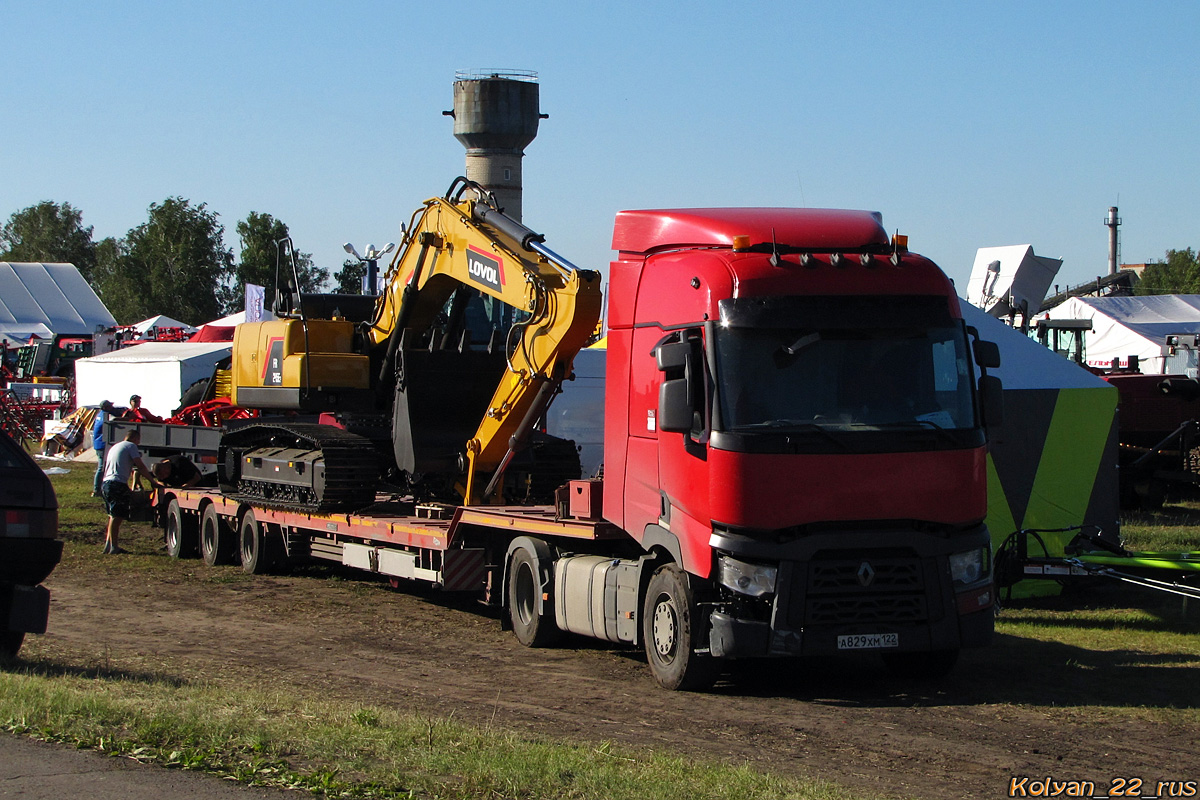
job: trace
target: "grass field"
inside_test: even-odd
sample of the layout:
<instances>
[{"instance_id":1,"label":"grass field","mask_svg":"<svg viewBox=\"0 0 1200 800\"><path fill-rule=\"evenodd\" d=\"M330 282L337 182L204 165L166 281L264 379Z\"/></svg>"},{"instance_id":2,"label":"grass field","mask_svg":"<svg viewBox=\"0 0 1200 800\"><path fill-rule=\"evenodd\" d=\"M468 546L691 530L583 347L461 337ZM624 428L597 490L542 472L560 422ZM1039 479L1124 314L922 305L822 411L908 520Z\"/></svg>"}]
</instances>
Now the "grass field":
<instances>
[{"instance_id":1,"label":"grass field","mask_svg":"<svg viewBox=\"0 0 1200 800\"><path fill-rule=\"evenodd\" d=\"M125 755L170 767L204 770L250 782L307 789L330 797L517 798L867 798L826 783L773 776L738 766L704 765L663 753L629 752L616 747L567 744L382 706L337 704L307 694L302 687L251 687L217 675L197 682L165 670L145 670L117 657L97 661L95 655L47 648L30 636L21 660L0 670L0 729ZM1200 663L1199 602L1189 608L1178 599L1113 585L1013 604L998 618L997 631L1006 646L988 674L989 698L1002 697L1007 704L1046 704L1045 695L1029 688L1039 680L1054 680L1063 687L1054 700L1084 721L1128 715L1163 721L1173 728L1200 731L1195 672ZM79 565L99 579L109 570L136 569L149 580L170 575L178 565L167 558L129 560L98 555L104 516L90 493L91 471L74 464L69 474L53 477L60 502L60 531L67 544L63 562ZM1199 549L1195 510L1180 508L1129 522L1126 539L1140 549ZM209 580L235 579L222 573Z\"/></svg>"}]
</instances>

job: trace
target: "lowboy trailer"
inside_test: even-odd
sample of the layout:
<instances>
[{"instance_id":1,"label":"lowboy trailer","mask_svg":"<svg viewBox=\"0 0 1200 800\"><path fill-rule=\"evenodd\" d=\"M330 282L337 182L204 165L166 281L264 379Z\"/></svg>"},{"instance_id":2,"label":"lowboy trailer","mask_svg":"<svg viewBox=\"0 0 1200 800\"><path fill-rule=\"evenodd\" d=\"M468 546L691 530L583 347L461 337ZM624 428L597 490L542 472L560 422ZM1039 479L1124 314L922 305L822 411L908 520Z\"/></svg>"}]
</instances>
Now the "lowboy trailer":
<instances>
[{"instance_id":1,"label":"lowboy trailer","mask_svg":"<svg viewBox=\"0 0 1200 800\"><path fill-rule=\"evenodd\" d=\"M560 629L614 641L637 643L638 610L630 605L638 600L638 571L620 559L629 538L615 526L591 514L600 506L589 494L599 488L594 481L572 481L559 506L426 506L386 500L354 513L312 513L245 502L212 489L166 489L160 501L168 555L179 558L201 556L207 565L241 563L247 573L258 574L281 570L290 561L309 556L391 578L424 582L448 591L479 592L488 604L503 605L505 597L517 607L513 622L516 627L536 628L537 606L555 609ZM538 644L549 643L552 631L543 625ZM504 565L512 560L516 564L504 586ZM593 595L591 586L598 578L601 582Z\"/></svg>"}]
</instances>

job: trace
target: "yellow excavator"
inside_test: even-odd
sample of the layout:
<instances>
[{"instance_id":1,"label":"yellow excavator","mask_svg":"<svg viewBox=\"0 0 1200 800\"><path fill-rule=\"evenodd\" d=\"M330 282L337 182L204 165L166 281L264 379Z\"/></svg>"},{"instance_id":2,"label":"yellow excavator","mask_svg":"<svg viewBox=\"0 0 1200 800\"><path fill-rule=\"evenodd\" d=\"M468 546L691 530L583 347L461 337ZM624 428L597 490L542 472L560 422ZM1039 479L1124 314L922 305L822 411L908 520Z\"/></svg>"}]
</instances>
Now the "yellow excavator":
<instances>
[{"instance_id":1,"label":"yellow excavator","mask_svg":"<svg viewBox=\"0 0 1200 800\"><path fill-rule=\"evenodd\" d=\"M224 434L217 471L224 491L265 503L315 511L370 506L381 483L421 498L471 505L539 501L579 471L575 447L538 431L536 426L571 369L574 356L596 330L601 308L600 273L577 268L545 246L544 238L502 212L486 189L459 177L443 197L430 198L414 213L378 296L302 295L289 289L277 320L239 325L233 343L231 401L280 415ZM304 415L321 414L320 423L305 420Z\"/></svg>"}]
</instances>

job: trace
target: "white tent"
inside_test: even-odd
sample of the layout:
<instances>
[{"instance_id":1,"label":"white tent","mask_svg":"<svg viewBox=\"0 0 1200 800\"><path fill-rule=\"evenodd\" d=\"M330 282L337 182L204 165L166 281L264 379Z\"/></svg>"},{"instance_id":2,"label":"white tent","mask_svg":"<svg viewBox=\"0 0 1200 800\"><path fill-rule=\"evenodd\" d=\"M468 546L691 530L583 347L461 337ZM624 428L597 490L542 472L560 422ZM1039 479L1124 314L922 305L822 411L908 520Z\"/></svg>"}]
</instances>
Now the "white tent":
<instances>
[{"instance_id":1,"label":"white tent","mask_svg":"<svg viewBox=\"0 0 1200 800\"><path fill-rule=\"evenodd\" d=\"M164 315L158 315L137 323L133 326L140 334L144 335L152 330L160 328L181 328L188 333L194 333L197 328Z\"/></svg>"},{"instance_id":2,"label":"white tent","mask_svg":"<svg viewBox=\"0 0 1200 800\"><path fill-rule=\"evenodd\" d=\"M1090 366L1107 367L1116 359L1126 367L1129 355L1137 355L1141 372L1159 375L1163 370L1162 348L1167 336L1178 334L1200 334L1200 295L1162 295L1122 297L1073 297L1042 315L1054 319L1090 319L1094 329L1085 335L1086 361Z\"/></svg>"},{"instance_id":3,"label":"white tent","mask_svg":"<svg viewBox=\"0 0 1200 800\"><path fill-rule=\"evenodd\" d=\"M12 347L27 343L31 338L36 337L40 339L52 339L55 335L53 331L43 323L37 322L13 322L11 323L0 323L0 340Z\"/></svg>"},{"instance_id":4,"label":"white tent","mask_svg":"<svg viewBox=\"0 0 1200 800\"><path fill-rule=\"evenodd\" d=\"M14 344L27 342L31 334L47 339L57 335L91 336L98 327L115 325L114 318L73 264L61 263L0 262L0 337Z\"/></svg>"},{"instance_id":5,"label":"white tent","mask_svg":"<svg viewBox=\"0 0 1200 800\"><path fill-rule=\"evenodd\" d=\"M192 383L210 376L216 363L231 354L231 345L227 343L168 343L150 342L76 361L77 405L97 405L107 399L119 406L126 406L130 395L141 395L143 407L160 416L167 417L178 407L183 393Z\"/></svg>"}]
</instances>

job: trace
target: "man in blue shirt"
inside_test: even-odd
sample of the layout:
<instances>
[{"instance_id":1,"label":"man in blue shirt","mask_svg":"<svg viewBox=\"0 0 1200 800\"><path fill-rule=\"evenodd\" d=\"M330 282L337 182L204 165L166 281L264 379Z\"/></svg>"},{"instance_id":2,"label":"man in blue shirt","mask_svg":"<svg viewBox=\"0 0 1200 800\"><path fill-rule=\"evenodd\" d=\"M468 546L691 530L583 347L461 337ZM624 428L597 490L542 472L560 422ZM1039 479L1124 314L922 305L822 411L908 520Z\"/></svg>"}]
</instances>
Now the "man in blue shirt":
<instances>
[{"instance_id":1,"label":"man in blue shirt","mask_svg":"<svg viewBox=\"0 0 1200 800\"><path fill-rule=\"evenodd\" d=\"M105 467L105 455L106 445L103 432L103 425L110 414L116 417L116 409L109 400L103 400L95 416L92 431L92 440L97 459L97 468L94 476L92 496L97 497L101 496L102 481Z\"/></svg>"}]
</instances>

